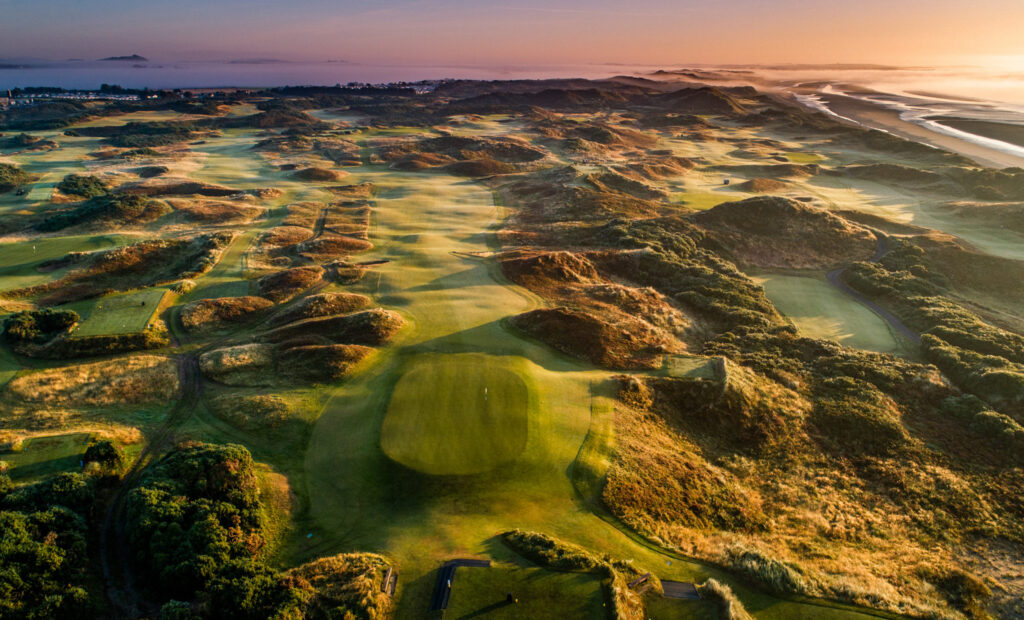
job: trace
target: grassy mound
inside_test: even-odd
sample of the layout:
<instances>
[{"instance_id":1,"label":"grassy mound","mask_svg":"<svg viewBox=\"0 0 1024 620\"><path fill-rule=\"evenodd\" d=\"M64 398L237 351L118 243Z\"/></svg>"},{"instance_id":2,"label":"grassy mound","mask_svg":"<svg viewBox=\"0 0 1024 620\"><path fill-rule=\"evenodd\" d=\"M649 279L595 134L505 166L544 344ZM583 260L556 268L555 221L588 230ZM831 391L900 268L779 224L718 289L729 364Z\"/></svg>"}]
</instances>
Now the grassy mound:
<instances>
[{"instance_id":1,"label":"grassy mound","mask_svg":"<svg viewBox=\"0 0 1024 620\"><path fill-rule=\"evenodd\" d=\"M136 169L135 172L140 178L147 179L162 176L170 172L169 167L157 165L158 166L146 166Z\"/></svg>"},{"instance_id":2,"label":"grassy mound","mask_svg":"<svg viewBox=\"0 0 1024 620\"><path fill-rule=\"evenodd\" d=\"M501 540L518 554L539 565L558 570L588 572L598 571L604 565L604 560L600 559L581 547L560 541L540 533L518 530L511 530L501 534Z\"/></svg>"},{"instance_id":3,"label":"grassy mound","mask_svg":"<svg viewBox=\"0 0 1024 620\"><path fill-rule=\"evenodd\" d=\"M91 198L102 195L108 192L109 186L101 179L95 176L71 174L66 176L56 187L61 192L68 195L79 196L83 198Z\"/></svg>"},{"instance_id":4,"label":"grassy mound","mask_svg":"<svg viewBox=\"0 0 1024 620\"><path fill-rule=\"evenodd\" d=\"M148 223L171 211L165 203L140 196L115 194L103 194L94 197L70 210L51 215L35 226L38 230L46 232L58 231L72 226L89 225L117 226Z\"/></svg>"},{"instance_id":5,"label":"grassy mound","mask_svg":"<svg viewBox=\"0 0 1024 620\"><path fill-rule=\"evenodd\" d=\"M906 184L914 184L926 186L943 182L943 176L935 172L919 169L897 164L881 163L868 164L849 166L838 168L833 172L855 178L873 181Z\"/></svg>"},{"instance_id":6,"label":"grassy mound","mask_svg":"<svg viewBox=\"0 0 1024 620\"><path fill-rule=\"evenodd\" d=\"M8 192L20 186L33 181L34 177L13 165L5 163L0 163L0 194Z\"/></svg>"},{"instance_id":7,"label":"grassy mound","mask_svg":"<svg viewBox=\"0 0 1024 620\"><path fill-rule=\"evenodd\" d=\"M665 198L668 194L664 190L651 186L645 183L614 172L604 172L599 174L588 175L587 180L597 189L603 191L615 191L625 193L639 198L648 200Z\"/></svg>"},{"instance_id":8,"label":"grassy mound","mask_svg":"<svg viewBox=\"0 0 1024 620\"><path fill-rule=\"evenodd\" d=\"M264 209L244 202L211 201L203 200L194 201L178 200L169 200L168 204L187 221L201 223L219 224L233 222L240 223L249 222L263 213Z\"/></svg>"},{"instance_id":9,"label":"grassy mound","mask_svg":"<svg viewBox=\"0 0 1024 620\"><path fill-rule=\"evenodd\" d=\"M776 197L757 197L735 202L725 203L692 216L692 221L706 230L710 236L740 262L766 268L818 268L845 264L870 257L876 248L875 236L863 227L853 224L822 209L814 208L786 198Z\"/></svg>"},{"instance_id":10,"label":"grassy mound","mask_svg":"<svg viewBox=\"0 0 1024 620\"><path fill-rule=\"evenodd\" d=\"M535 254L518 253L503 258L501 264L504 274L511 280L529 289L539 291L569 284L588 284L599 280L599 275L593 264L584 256L564 251Z\"/></svg>"},{"instance_id":11,"label":"grassy mound","mask_svg":"<svg viewBox=\"0 0 1024 620\"><path fill-rule=\"evenodd\" d=\"M435 355L413 357L393 390L381 431L381 448L390 458L412 469L434 475L466 475L488 471L515 459L526 446L530 395L526 384L519 374L496 359L474 354Z\"/></svg>"},{"instance_id":12,"label":"grassy mound","mask_svg":"<svg viewBox=\"0 0 1024 620\"><path fill-rule=\"evenodd\" d=\"M404 142L387 146L381 149L381 156L387 161L391 162L399 160L411 154L429 154L460 161L489 160L510 164L517 164L533 162L544 158L547 153L524 141L506 137L490 137L486 138L472 137L444 136L416 141Z\"/></svg>"},{"instance_id":13,"label":"grassy mound","mask_svg":"<svg viewBox=\"0 0 1024 620\"><path fill-rule=\"evenodd\" d=\"M632 159L627 163L616 166L616 171L624 175L638 180L655 181L684 175L698 165L694 160L674 155L670 153L660 153L654 152L643 157Z\"/></svg>"},{"instance_id":14,"label":"grassy mound","mask_svg":"<svg viewBox=\"0 0 1024 620\"><path fill-rule=\"evenodd\" d=\"M200 369L205 376L220 383L235 386L263 386L272 385L275 381L274 373L275 365L275 348L264 344L247 344L213 350L202 354L199 359Z\"/></svg>"},{"instance_id":15,"label":"grassy mound","mask_svg":"<svg viewBox=\"0 0 1024 620\"><path fill-rule=\"evenodd\" d=\"M269 310L274 304L265 298L252 296L206 299L200 300L186 304L181 308L180 319L184 328L189 331L213 330L235 325L245 324L261 316Z\"/></svg>"},{"instance_id":16,"label":"grassy mound","mask_svg":"<svg viewBox=\"0 0 1024 620\"><path fill-rule=\"evenodd\" d=\"M330 383L346 376L375 350L369 347L345 344L327 345L310 345L300 340L280 347L267 344L248 344L216 349L200 356L200 369L206 377L224 385L256 387L286 384Z\"/></svg>"},{"instance_id":17,"label":"grassy mound","mask_svg":"<svg viewBox=\"0 0 1024 620\"><path fill-rule=\"evenodd\" d=\"M219 418L239 428L246 430L271 429L279 427L290 418L291 410L286 400L274 394L263 394L247 396L240 396L233 394L226 394L207 401L210 411Z\"/></svg>"},{"instance_id":18,"label":"grassy mound","mask_svg":"<svg viewBox=\"0 0 1024 620\"><path fill-rule=\"evenodd\" d=\"M734 95L719 88L703 86L705 87L687 88L665 94L658 99L659 103L675 112L690 114L721 115L736 115L745 113L746 109L743 103Z\"/></svg>"},{"instance_id":19,"label":"grassy mound","mask_svg":"<svg viewBox=\"0 0 1024 620\"><path fill-rule=\"evenodd\" d=\"M490 158L481 158L472 160L455 162L444 167L446 172L459 176L474 177L482 177L503 174L507 174L515 171L515 167L511 164Z\"/></svg>"},{"instance_id":20,"label":"grassy mound","mask_svg":"<svg viewBox=\"0 0 1024 620\"><path fill-rule=\"evenodd\" d=\"M321 282L325 272L323 268L318 266L305 266L285 270L263 277L257 281L256 286L258 295L279 303L289 300L304 291Z\"/></svg>"},{"instance_id":21,"label":"grassy mound","mask_svg":"<svg viewBox=\"0 0 1024 620\"><path fill-rule=\"evenodd\" d=\"M642 321L627 317L614 324L587 312L561 307L550 309L539 309L515 316L511 320L511 324L518 329L567 354L584 359L604 368L656 368L661 366L663 355L673 349L670 339L664 334Z\"/></svg>"},{"instance_id":22,"label":"grassy mound","mask_svg":"<svg viewBox=\"0 0 1024 620\"><path fill-rule=\"evenodd\" d=\"M982 222L995 227L1004 228L1024 235L1024 203L1009 203L983 204L967 202L956 202L941 206L941 209L955 217L966 222Z\"/></svg>"},{"instance_id":23,"label":"grassy mound","mask_svg":"<svg viewBox=\"0 0 1024 620\"><path fill-rule=\"evenodd\" d=\"M341 344L380 345L390 340L404 324L402 316L395 312L378 308L349 314L311 318L277 328L262 336L268 342L283 342L298 338L317 338Z\"/></svg>"},{"instance_id":24,"label":"grassy mound","mask_svg":"<svg viewBox=\"0 0 1024 620\"><path fill-rule=\"evenodd\" d=\"M145 181L126 184L118 188L119 193L138 196L186 196L195 195L209 197L227 197L242 193L242 190L188 179L176 178L153 178Z\"/></svg>"},{"instance_id":25,"label":"grassy mound","mask_svg":"<svg viewBox=\"0 0 1024 620\"><path fill-rule=\"evenodd\" d=\"M696 587L702 599L711 601L717 606L720 620L753 620L753 618L728 586L714 579L709 579Z\"/></svg>"},{"instance_id":26,"label":"grassy mound","mask_svg":"<svg viewBox=\"0 0 1024 620\"><path fill-rule=\"evenodd\" d=\"M61 259L44 263L43 268L56 269L66 267L72 268L66 276L42 285L11 291L8 295L21 297L47 294L39 302L49 305L99 296L110 292L145 288L185 278L191 278L211 270L234 236L230 233L215 233L189 238L147 241L95 253L72 253Z\"/></svg>"},{"instance_id":27,"label":"grassy mound","mask_svg":"<svg viewBox=\"0 0 1024 620\"><path fill-rule=\"evenodd\" d=\"M326 262L352 254L369 250L374 246L368 241L349 236L329 234L296 244L294 251L316 262Z\"/></svg>"},{"instance_id":28,"label":"grassy mound","mask_svg":"<svg viewBox=\"0 0 1024 620\"><path fill-rule=\"evenodd\" d=\"M452 163L452 158L447 156L433 153L412 153L392 162L390 166L392 169L402 171L417 171L441 166Z\"/></svg>"},{"instance_id":29,"label":"grassy mound","mask_svg":"<svg viewBox=\"0 0 1024 620\"><path fill-rule=\"evenodd\" d=\"M304 605L301 617L317 620L359 618L370 620L383 620L391 616L392 605L390 596L383 592L383 581L391 564L388 559L380 555L365 553L348 553L318 559L290 570L287 575L312 588L313 594Z\"/></svg>"},{"instance_id":30,"label":"grassy mound","mask_svg":"<svg viewBox=\"0 0 1024 620\"><path fill-rule=\"evenodd\" d=\"M774 179L758 177L736 185L737 188L743 191L751 193L772 193L782 191L788 187L785 182Z\"/></svg>"},{"instance_id":31,"label":"grassy mound","mask_svg":"<svg viewBox=\"0 0 1024 620\"><path fill-rule=\"evenodd\" d=\"M292 174L292 177L300 181L321 182L330 182L337 181L349 174L339 170L333 170L316 167L309 167L297 171Z\"/></svg>"},{"instance_id":32,"label":"grassy mound","mask_svg":"<svg viewBox=\"0 0 1024 620\"><path fill-rule=\"evenodd\" d=\"M6 394L24 402L70 406L102 406L116 404L166 403L177 398L179 390L179 378L177 365L173 359L157 356L137 355L86 364L82 364L30 372L17 377L7 385Z\"/></svg>"},{"instance_id":33,"label":"grassy mound","mask_svg":"<svg viewBox=\"0 0 1024 620\"><path fill-rule=\"evenodd\" d=\"M374 349L360 345L336 344L334 345L312 345L291 347L279 352L277 360L278 373L299 383L329 383L347 376L362 361L372 354Z\"/></svg>"},{"instance_id":34,"label":"grassy mound","mask_svg":"<svg viewBox=\"0 0 1024 620\"><path fill-rule=\"evenodd\" d=\"M299 243L308 239L313 236L313 232L311 228L291 225L273 227L261 236L259 242L261 246L276 247L286 247Z\"/></svg>"},{"instance_id":35,"label":"grassy mound","mask_svg":"<svg viewBox=\"0 0 1024 620\"><path fill-rule=\"evenodd\" d=\"M371 302L370 298L362 295L347 293L322 293L308 296L296 302L284 312L274 317L272 323L282 325L308 319L350 313L367 307Z\"/></svg>"}]
</instances>

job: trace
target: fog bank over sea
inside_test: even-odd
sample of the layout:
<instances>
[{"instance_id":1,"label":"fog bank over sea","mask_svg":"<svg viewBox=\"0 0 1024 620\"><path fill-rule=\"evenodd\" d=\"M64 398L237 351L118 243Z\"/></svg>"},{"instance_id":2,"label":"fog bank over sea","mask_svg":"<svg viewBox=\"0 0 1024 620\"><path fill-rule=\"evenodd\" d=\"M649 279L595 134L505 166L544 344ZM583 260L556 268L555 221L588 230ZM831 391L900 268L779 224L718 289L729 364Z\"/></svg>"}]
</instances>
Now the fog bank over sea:
<instances>
[{"instance_id":1,"label":"fog bank over sea","mask_svg":"<svg viewBox=\"0 0 1024 620\"><path fill-rule=\"evenodd\" d=\"M263 59L225 61L164 61L139 57L128 60L102 61L52 61L21 59L0 59L0 89L37 86L48 86L72 89L96 89L102 84L115 84L129 88L173 89L178 88L259 87L364 83L414 82L445 79L503 80L565 78L597 79L626 75L665 81L700 82L721 85L753 85L761 89L791 92L807 105L864 124L865 119L838 112L837 98L853 99L888 111L902 121L1011 156L1013 160L987 161L991 164L1012 165L1024 160L1024 141L1014 136L1024 135L1024 116L1024 71L971 66L953 67L893 67L874 65L719 65L653 66L610 64L474 66L464 65L391 65L354 63L342 61L292 62ZM893 129L876 123L876 129Z\"/></svg>"},{"instance_id":2,"label":"fog bank over sea","mask_svg":"<svg viewBox=\"0 0 1024 620\"><path fill-rule=\"evenodd\" d=\"M53 62L6 60L0 59L0 88L36 86L53 86L74 89L96 89L103 83L120 85L129 88L171 89L176 88L257 87L308 85L328 86L353 82L374 83L411 82L449 78L495 80L561 78L600 78L623 74L647 73L659 69L653 66L617 65L497 66L493 67L359 64L340 61L315 63L272 61L161 62L153 60L144 62L106 61Z\"/></svg>"}]
</instances>

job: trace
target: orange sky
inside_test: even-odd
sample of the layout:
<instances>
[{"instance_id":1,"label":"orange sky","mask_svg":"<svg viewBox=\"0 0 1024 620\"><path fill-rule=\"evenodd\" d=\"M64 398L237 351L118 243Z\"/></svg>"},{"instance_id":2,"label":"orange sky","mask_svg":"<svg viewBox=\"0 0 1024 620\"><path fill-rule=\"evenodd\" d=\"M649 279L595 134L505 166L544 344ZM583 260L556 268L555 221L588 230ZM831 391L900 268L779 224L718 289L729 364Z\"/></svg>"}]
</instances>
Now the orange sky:
<instances>
[{"instance_id":1,"label":"orange sky","mask_svg":"<svg viewBox=\"0 0 1024 620\"><path fill-rule=\"evenodd\" d=\"M274 0L179 0L175 2L148 0L0 0L0 57L91 58L115 54L138 53L157 59L268 57L299 60L343 59L364 62L489 65L505 63L542 64L623 62L656 64L695 63L868 62L898 64L985 63L985 56L1020 57L1010 63L1024 70L1024 0L870 0L838 2L831 0L736 0L726 1L614 0L547 0L492 2L481 0L297 0L285 3Z\"/></svg>"}]
</instances>

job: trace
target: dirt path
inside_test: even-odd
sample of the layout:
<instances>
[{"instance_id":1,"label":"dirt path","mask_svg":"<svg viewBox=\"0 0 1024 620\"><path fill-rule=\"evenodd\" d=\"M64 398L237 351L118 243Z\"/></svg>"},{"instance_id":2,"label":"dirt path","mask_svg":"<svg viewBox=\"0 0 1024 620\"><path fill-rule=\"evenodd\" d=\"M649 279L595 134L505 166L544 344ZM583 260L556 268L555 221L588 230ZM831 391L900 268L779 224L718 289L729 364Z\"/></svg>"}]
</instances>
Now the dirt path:
<instances>
[{"instance_id":1,"label":"dirt path","mask_svg":"<svg viewBox=\"0 0 1024 620\"><path fill-rule=\"evenodd\" d=\"M839 290L857 301L885 320L901 337L912 343L919 344L921 340L920 334L909 328L894 314L852 288L842 280L842 274L848 268L844 267L830 271L826 275L829 282ZM876 233L877 243L875 254L869 261L878 263L888 252L888 238L883 234Z\"/></svg>"},{"instance_id":2,"label":"dirt path","mask_svg":"<svg viewBox=\"0 0 1024 620\"><path fill-rule=\"evenodd\" d=\"M199 401L200 390L198 356L191 354L179 358L179 367L181 396L158 431L123 477L120 486L108 505L100 533L100 561L108 599L115 610L115 617L132 618L156 614L159 610L143 598L136 589L131 564L131 551L127 543L125 527L125 503L129 492L137 483L143 470L173 442L175 431L192 413Z\"/></svg>"}]
</instances>

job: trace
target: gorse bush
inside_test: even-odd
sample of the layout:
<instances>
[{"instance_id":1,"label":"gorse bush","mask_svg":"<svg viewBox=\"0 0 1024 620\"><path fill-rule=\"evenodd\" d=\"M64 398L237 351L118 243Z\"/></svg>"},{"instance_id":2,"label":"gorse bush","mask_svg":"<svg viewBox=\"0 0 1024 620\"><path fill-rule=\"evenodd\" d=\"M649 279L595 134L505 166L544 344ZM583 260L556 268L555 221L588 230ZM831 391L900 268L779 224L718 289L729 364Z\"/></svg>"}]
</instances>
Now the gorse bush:
<instances>
[{"instance_id":1,"label":"gorse bush","mask_svg":"<svg viewBox=\"0 0 1024 620\"><path fill-rule=\"evenodd\" d=\"M4 163L0 163L0 193L4 193L12 190L19 186L31 181L33 177L14 165Z\"/></svg>"},{"instance_id":2,"label":"gorse bush","mask_svg":"<svg viewBox=\"0 0 1024 620\"><path fill-rule=\"evenodd\" d=\"M92 618L98 611L98 596L89 590L91 583L88 543L88 526L85 518L93 501L93 483L79 474L61 474L45 481L13 489L9 484L0 485L0 591L0 617L33 620Z\"/></svg>"},{"instance_id":3,"label":"gorse bush","mask_svg":"<svg viewBox=\"0 0 1024 620\"><path fill-rule=\"evenodd\" d=\"M90 198L102 195L107 193L109 188L105 182L96 176L71 174L66 176L57 186L57 189L66 194Z\"/></svg>"},{"instance_id":4,"label":"gorse bush","mask_svg":"<svg viewBox=\"0 0 1024 620\"><path fill-rule=\"evenodd\" d=\"M170 211L166 204L142 196L113 194L102 194L94 197L71 210L49 216L37 225L37 229L44 232L58 231L72 226L97 222L109 222L115 224L126 224L150 221Z\"/></svg>"},{"instance_id":5,"label":"gorse bush","mask_svg":"<svg viewBox=\"0 0 1024 620\"><path fill-rule=\"evenodd\" d=\"M253 460L247 449L236 445L219 446L196 444L175 449L150 467L128 497L126 534L135 554L136 567L155 600L162 601L197 601L197 616L208 618L232 617L256 620L274 617L298 617L297 607L306 599L306 593L296 588L282 575L267 565L262 556L266 542L264 524Z\"/></svg>"},{"instance_id":6,"label":"gorse bush","mask_svg":"<svg viewBox=\"0 0 1024 620\"><path fill-rule=\"evenodd\" d=\"M76 312L68 310L46 309L18 312L8 317L4 323L4 337L11 345L40 344L51 340L56 336L68 332L73 326L77 324L80 318Z\"/></svg>"}]
</instances>

